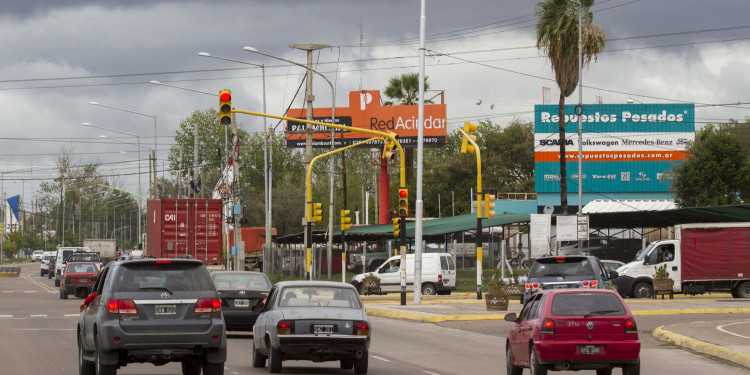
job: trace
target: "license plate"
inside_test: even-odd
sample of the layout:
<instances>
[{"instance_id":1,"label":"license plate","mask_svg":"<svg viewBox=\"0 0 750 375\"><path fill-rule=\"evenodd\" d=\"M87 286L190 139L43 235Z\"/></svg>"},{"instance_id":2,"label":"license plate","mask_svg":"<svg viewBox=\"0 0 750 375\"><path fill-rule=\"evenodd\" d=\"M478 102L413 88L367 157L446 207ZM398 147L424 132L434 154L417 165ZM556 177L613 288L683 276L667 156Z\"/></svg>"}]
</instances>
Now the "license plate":
<instances>
[{"instance_id":1,"label":"license plate","mask_svg":"<svg viewBox=\"0 0 750 375\"><path fill-rule=\"evenodd\" d=\"M158 315L172 315L176 314L176 305L156 305L155 308L155 314Z\"/></svg>"},{"instance_id":2,"label":"license plate","mask_svg":"<svg viewBox=\"0 0 750 375\"><path fill-rule=\"evenodd\" d=\"M249 307L249 300L247 299L235 299L234 302L234 306L237 307Z\"/></svg>"},{"instance_id":3,"label":"license plate","mask_svg":"<svg viewBox=\"0 0 750 375\"><path fill-rule=\"evenodd\" d=\"M581 355L599 355L601 350L601 347L596 345L582 345L584 346L580 346L580 351Z\"/></svg>"},{"instance_id":4,"label":"license plate","mask_svg":"<svg viewBox=\"0 0 750 375\"><path fill-rule=\"evenodd\" d=\"M89 280L87 279L78 279L79 284L80 283L84 283L84 284L89 282Z\"/></svg>"},{"instance_id":5,"label":"license plate","mask_svg":"<svg viewBox=\"0 0 750 375\"><path fill-rule=\"evenodd\" d=\"M332 325L314 325L313 328L313 333L318 334L329 334L334 333L334 326Z\"/></svg>"}]
</instances>

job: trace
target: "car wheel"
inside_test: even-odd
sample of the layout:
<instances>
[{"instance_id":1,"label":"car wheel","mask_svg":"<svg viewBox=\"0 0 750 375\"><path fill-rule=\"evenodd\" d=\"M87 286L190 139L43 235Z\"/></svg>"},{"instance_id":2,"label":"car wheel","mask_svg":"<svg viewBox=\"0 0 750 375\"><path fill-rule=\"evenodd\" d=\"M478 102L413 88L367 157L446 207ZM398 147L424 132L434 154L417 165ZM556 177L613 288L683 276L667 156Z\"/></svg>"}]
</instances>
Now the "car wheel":
<instances>
[{"instance_id":1,"label":"car wheel","mask_svg":"<svg viewBox=\"0 0 750 375\"><path fill-rule=\"evenodd\" d=\"M45 275L44 271L40 271L40 277L43 277Z\"/></svg>"},{"instance_id":2,"label":"car wheel","mask_svg":"<svg viewBox=\"0 0 750 375\"><path fill-rule=\"evenodd\" d=\"M95 343L96 347L95 365L96 373L98 375L116 375L117 369L117 365L106 365L101 363L100 359L102 352L98 344L98 338Z\"/></svg>"},{"instance_id":3,"label":"car wheel","mask_svg":"<svg viewBox=\"0 0 750 375\"><path fill-rule=\"evenodd\" d=\"M421 288L423 296L424 295L434 295L436 294L436 290L435 286L431 283L424 283L426 284L422 284L422 288Z\"/></svg>"},{"instance_id":4,"label":"car wheel","mask_svg":"<svg viewBox=\"0 0 750 375\"><path fill-rule=\"evenodd\" d=\"M596 372L597 375L612 375L612 368L607 368L603 369L597 369Z\"/></svg>"},{"instance_id":5,"label":"car wheel","mask_svg":"<svg viewBox=\"0 0 750 375\"><path fill-rule=\"evenodd\" d=\"M543 365L539 363L536 351L533 347L531 348L529 365L530 375L547 375L548 369Z\"/></svg>"},{"instance_id":6,"label":"car wheel","mask_svg":"<svg viewBox=\"0 0 750 375\"><path fill-rule=\"evenodd\" d=\"M83 349L81 345L80 338L79 336L78 341L78 359L79 375L95 375L95 368L93 363L84 359L83 354Z\"/></svg>"},{"instance_id":7,"label":"car wheel","mask_svg":"<svg viewBox=\"0 0 750 375\"><path fill-rule=\"evenodd\" d=\"M354 373L357 374L366 374L368 370L368 367L369 355L368 351L364 351L361 357L354 360Z\"/></svg>"},{"instance_id":8,"label":"car wheel","mask_svg":"<svg viewBox=\"0 0 750 375\"><path fill-rule=\"evenodd\" d=\"M623 366L622 371L623 375L640 375L640 359L635 363L631 364L627 364Z\"/></svg>"},{"instance_id":9,"label":"car wheel","mask_svg":"<svg viewBox=\"0 0 750 375\"><path fill-rule=\"evenodd\" d=\"M340 362L340 368L343 369L352 369L354 365L354 359L352 358L347 358L345 359L341 359Z\"/></svg>"},{"instance_id":10,"label":"car wheel","mask_svg":"<svg viewBox=\"0 0 750 375\"><path fill-rule=\"evenodd\" d=\"M212 363L204 362L203 365L203 375L223 375L224 371L224 363Z\"/></svg>"},{"instance_id":11,"label":"car wheel","mask_svg":"<svg viewBox=\"0 0 750 375\"><path fill-rule=\"evenodd\" d=\"M265 367L266 361L266 357L264 356L259 352L255 346L255 343L253 343L253 349L252 366L255 368L260 368Z\"/></svg>"},{"instance_id":12,"label":"car wheel","mask_svg":"<svg viewBox=\"0 0 750 375\"><path fill-rule=\"evenodd\" d=\"M50 272L49 271L47 275L49 280L50 279L52 278L52 273Z\"/></svg>"},{"instance_id":13,"label":"car wheel","mask_svg":"<svg viewBox=\"0 0 750 375\"><path fill-rule=\"evenodd\" d=\"M738 286L736 294L741 298L750 298L750 282L746 282L748 281L742 283Z\"/></svg>"},{"instance_id":14,"label":"car wheel","mask_svg":"<svg viewBox=\"0 0 750 375\"><path fill-rule=\"evenodd\" d=\"M651 285L649 283L645 282L641 282L637 284L636 284L634 288L633 289L633 293L632 293L634 298L651 298L653 293L653 289Z\"/></svg>"},{"instance_id":15,"label":"car wheel","mask_svg":"<svg viewBox=\"0 0 750 375\"><path fill-rule=\"evenodd\" d=\"M271 346L269 349L268 367L269 373L280 373L282 366L282 362L280 350L275 348Z\"/></svg>"},{"instance_id":16,"label":"car wheel","mask_svg":"<svg viewBox=\"0 0 750 375\"><path fill-rule=\"evenodd\" d=\"M200 375L201 373L201 367L199 362L193 361L188 361L190 360L181 362L181 366L182 372L183 375Z\"/></svg>"},{"instance_id":17,"label":"car wheel","mask_svg":"<svg viewBox=\"0 0 750 375\"><path fill-rule=\"evenodd\" d=\"M507 375L520 375L522 374L523 368L514 365L510 345L506 345L506 359Z\"/></svg>"},{"instance_id":18,"label":"car wheel","mask_svg":"<svg viewBox=\"0 0 750 375\"><path fill-rule=\"evenodd\" d=\"M60 280L56 279L54 283L54 285L55 287L59 287L60 285Z\"/></svg>"},{"instance_id":19,"label":"car wheel","mask_svg":"<svg viewBox=\"0 0 750 375\"><path fill-rule=\"evenodd\" d=\"M66 291L62 289L61 288L60 294L60 298L63 299L68 299L68 295L67 291Z\"/></svg>"}]
</instances>

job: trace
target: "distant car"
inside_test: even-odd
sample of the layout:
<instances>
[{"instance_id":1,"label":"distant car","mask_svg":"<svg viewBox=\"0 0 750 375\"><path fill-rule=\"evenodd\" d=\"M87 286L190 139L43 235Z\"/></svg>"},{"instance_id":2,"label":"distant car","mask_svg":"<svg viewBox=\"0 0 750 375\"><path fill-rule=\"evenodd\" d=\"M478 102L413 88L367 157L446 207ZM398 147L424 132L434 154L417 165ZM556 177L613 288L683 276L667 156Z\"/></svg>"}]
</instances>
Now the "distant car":
<instances>
[{"instance_id":1,"label":"distant car","mask_svg":"<svg viewBox=\"0 0 750 375\"><path fill-rule=\"evenodd\" d=\"M222 310L227 330L232 331L251 331L259 314L263 303L270 291L272 284L264 273L250 271L213 271L211 276L221 299Z\"/></svg>"},{"instance_id":2,"label":"distant car","mask_svg":"<svg viewBox=\"0 0 750 375\"><path fill-rule=\"evenodd\" d=\"M184 374L223 375L227 354L225 327L221 311L221 302L206 267L200 260L164 259L150 258L109 262L99 274L94 286L95 295L85 305L78 322L77 332L79 375L116 374L118 369L132 363L147 362L159 366L172 362L180 362Z\"/></svg>"},{"instance_id":3,"label":"distant car","mask_svg":"<svg viewBox=\"0 0 750 375\"><path fill-rule=\"evenodd\" d=\"M31 258L32 262L39 261L40 261L43 259L44 255L44 251L42 250L36 250L32 252Z\"/></svg>"},{"instance_id":4,"label":"distant car","mask_svg":"<svg viewBox=\"0 0 750 375\"><path fill-rule=\"evenodd\" d=\"M617 272L609 273L595 256L573 255L575 256L557 256L541 257L534 260L528 273L522 302L526 301L534 294L542 290L567 288L586 289L606 288L605 283L617 277Z\"/></svg>"},{"instance_id":5,"label":"distant car","mask_svg":"<svg viewBox=\"0 0 750 375\"><path fill-rule=\"evenodd\" d=\"M264 367L267 359L269 372L280 373L283 360L339 361L342 369L354 369L355 374L366 374L368 369L369 348L371 334L369 317L365 311L357 290L350 284L339 282L313 281L286 281L278 283L272 288L268 298L253 328L253 367Z\"/></svg>"},{"instance_id":6,"label":"distant car","mask_svg":"<svg viewBox=\"0 0 750 375\"><path fill-rule=\"evenodd\" d=\"M620 261L626 263L630 262L635 259L637 253L644 247L642 239L622 239L618 238L608 242L607 244L596 249L591 249L588 254L596 256L600 259L610 259Z\"/></svg>"},{"instance_id":7,"label":"distant car","mask_svg":"<svg viewBox=\"0 0 750 375\"><path fill-rule=\"evenodd\" d=\"M521 375L525 367L529 368L531 375L546 375L548 371L576 370L596 370L597 374L611 374L614 367L621 367L624 375L640 374L640 345L636 323L630 311L619 295L613 291L604 289L596 290L565 289L561 290L546 290L533 296L526 303L519 314L509 312L504 319L514 323L506 338L506 357L507 375Z\"/></svg>"},{"instance_id":8,"label":"distant car","mask_svg":"<svg viewBox=\"0 0 750 375\"><path fill-rule=\"evenodd\" d=\"M41 260L40 265L40 276L44 276L49 272L51 263L54 263L56 257L53 255L45 255L43 259Z\"/></svg>"},{"instance_id":9,"label":"distant car","mask_svg":"<svg viewBox=\"0 0 750 375\"><path fill-rule=\"evenodd\" d=\"M77 296L75 297L83 298L87 297L90 293L101 266L99 262L73 262L69 261L66 264L60 283L60 299L67 299L70 294Z\"/></svg>"},{"instance_id":10,"label":"distant car","mask_svg":"<svg viewBox=\"0 0 750 375\"><path fill-rule=\"evenodd\" d=\"M558 255L578 255L578 254L596 251L607 246L616 239L611 237L597 236L592 236L587 240L582 241L581 251L579 251L578 241L572 241L561 244L562 245L558 250Z\"/></svg>"},{"instance_id":11,"label":"distant car","mask_svg":"<svg viewBox=\"0 0 750 375\"><path fill-rule=\"evenodd\" d=\"M602 264L607 272L610 273L613 271L615 271L622 266L626 264L622 262L623 261L604 259L600 259L601 264Z\"/></svg>"},{"instance_id":12,"label":"distant car","mask_svg":"<svg viewBox=\"0 0 750 375\"><path fill-rule=\"evenodd\" d=\"M68 258L67 262L94 262L99 263L100 266L103 266L105 262L104 261L97 252L75 252L70 254Z\"/></svg>"},{"instance_id":13,"label":"distant car","mask_svg":"<svg viewBox=\"0 0 750 375\"><path fill-rule=\"evenodd\" d=\"M48 266L47 275L48 279L52 279L55 275L56 263L57 256L53 256Z\"/></svg>"}]
</instances>

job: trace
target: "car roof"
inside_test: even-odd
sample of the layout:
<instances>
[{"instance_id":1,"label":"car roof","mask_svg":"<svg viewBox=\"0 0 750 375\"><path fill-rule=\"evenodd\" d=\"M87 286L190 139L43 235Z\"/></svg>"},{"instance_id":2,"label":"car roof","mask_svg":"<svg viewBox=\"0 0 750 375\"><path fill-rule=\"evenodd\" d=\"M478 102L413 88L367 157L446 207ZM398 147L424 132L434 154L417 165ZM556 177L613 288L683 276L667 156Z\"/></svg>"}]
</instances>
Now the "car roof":
<instances>
[{"instance_id":1,"label":"car roof","mask_svg":"<svg viewBox=\"0 0 750 375\"><path fill-rule=\"evenodd\" d=\"M535 261L543 263L548 263L555 262L562 259L569 260L574 262L578 262L589 259L599 259L594 256L588 255L568 255L566 256L548 256L536 258Z\"/></svg>"},{"instance_id":2,"label":"car roof","mask_svg":"<svg viewBox=\"0 0 750 375\"><path fill-rule=\"evenodd\" d=\"M612 294L619 295L615 290L611 289L589 289L567 288L562 289L555 289L541 290L537 293L541 293L549 295L566 294L580 294L595 293Z\"/></svg>"},{"instance_id":3,"label":"car roof","mask_svg":"<svg viewBox=\"0 0 750 375\"><path fill-rule=\"evenodd\" d=\"M250 274L261 275L266 275L264 273L256 271L236 271L238 270L232 271L217 270L210 273L213 275L217 274L224 275L246 275Z\"/></svg>"},{"instance_id":4,"label":"car roof","mask_svg":"<svg viewBox=\"0 0 750 375\"><path fill-rule=\"evenodd\" d=\"M342 282L326 281L319 281L315 280L311 281L307 280L295 280L293 281L282 281L277 283L276 286L277 288L292 287L332 287L356 289L351 284Z\"/></svg>"}]
</instances>

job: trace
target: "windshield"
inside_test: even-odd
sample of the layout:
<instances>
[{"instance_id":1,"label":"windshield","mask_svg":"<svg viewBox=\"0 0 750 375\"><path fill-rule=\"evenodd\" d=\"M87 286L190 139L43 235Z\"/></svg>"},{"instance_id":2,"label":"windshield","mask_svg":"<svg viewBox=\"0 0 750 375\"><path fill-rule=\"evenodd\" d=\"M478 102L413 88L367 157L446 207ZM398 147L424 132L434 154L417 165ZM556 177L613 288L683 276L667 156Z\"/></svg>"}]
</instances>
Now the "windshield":
<instances>
[{"instance_id":1,"label":"windshield","mask_svg":"<svg viewBox=\"0 0 750 375\"><path fill-rule=\"evenodd\" d=\"M279 305L281 307L325 307L362 308L355 290L350 288L328 287L324 286L308 287L293 287L289 286L281 290Z\"/></svg>"},{"instance_id":2,"label":"windshield","mask_svg":"<svg viewBox=\"0 0 750 375\"><path fill-rule=\"evenodd\" d=\"M594 274L594 271L588 258L574 257L563 257L559 258L551 258L542 260L538 260L533 263L528 275L529 278L536 277L572 276L590 276Z\"/></svg>"},{"instance_id":3,"label":"windshield","mask_svg":"<svg viewBox=\"0 0 750 375\"><path fill-rule=\"evenodd\" d=\"M558 316L573 316L582 315L586 316L599 315L624 315L626 311L620 300L615 295L607 293L564 293L555 295L552 302L551 314Z\"/></svg>"},{"instance_id":4,"label":"windshield","mask_svg":"<svg viewBox=\"0 0 750 375\"><path fill-rule=\"evenodd\" d=\"M646 248L639 250L635 257L636 262L637 261L643 261L645 258L646 254L648 254L653 247L655 243L655 242L650 243Z\"/></svg>"},{"instance_id":5,"label":"windshield","mask_svg":"<svg viewBox=\"0 0 750 375\"><path fill-rule=\"evenodd\" d=\"M188 264L133 263L121 266L114 280L113 291L118 292L132 292L148 290L165 290L171 293L179 291L205 291L216 290L208 272L202 265Z\"/></svg>"}]
</instances>

